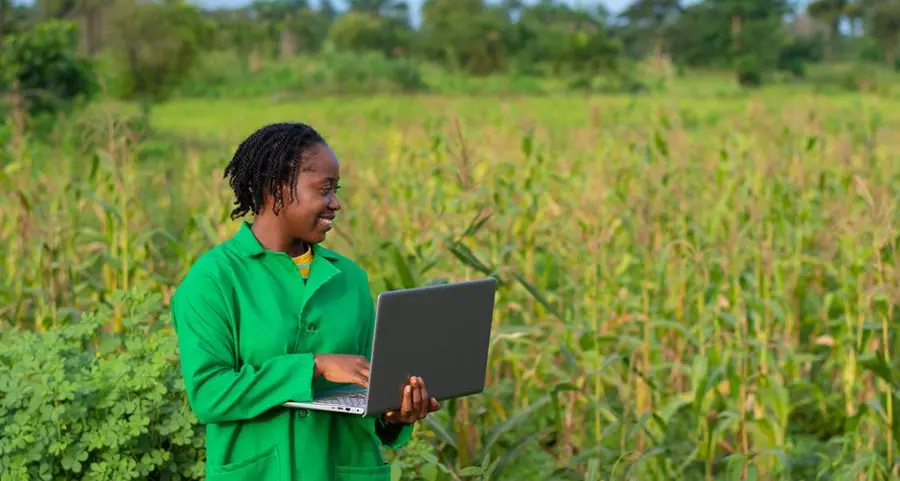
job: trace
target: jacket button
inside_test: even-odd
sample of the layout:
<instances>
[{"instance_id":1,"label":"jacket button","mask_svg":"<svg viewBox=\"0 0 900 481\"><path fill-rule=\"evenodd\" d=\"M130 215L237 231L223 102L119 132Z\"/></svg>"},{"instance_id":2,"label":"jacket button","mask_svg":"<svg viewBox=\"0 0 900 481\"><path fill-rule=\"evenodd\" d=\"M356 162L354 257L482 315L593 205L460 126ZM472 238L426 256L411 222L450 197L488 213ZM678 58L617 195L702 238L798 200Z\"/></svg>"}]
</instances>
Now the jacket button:
<instances>
[{"instance_id":1,"label":"jacket button","mask_svg":"<svg viewBox=\"0 0 900 481\"><path fill-rule=\"evenodd\" d=\"M298 415L302 420L302 418L306 418L308 415L308 410L304 409L302 409L298 411Z\"/></svg>"},{"instance_id":2,"label":"jacket button","mask_svg":"<svg viewBox=\"0 0 900 481\"><path fill-rule=\"evenodd\" d=\"M307 326L307 330L312 332L317 331L318 327L318 325L314 322L312 323L311 323Z\"/></svg>"}]
</instances>

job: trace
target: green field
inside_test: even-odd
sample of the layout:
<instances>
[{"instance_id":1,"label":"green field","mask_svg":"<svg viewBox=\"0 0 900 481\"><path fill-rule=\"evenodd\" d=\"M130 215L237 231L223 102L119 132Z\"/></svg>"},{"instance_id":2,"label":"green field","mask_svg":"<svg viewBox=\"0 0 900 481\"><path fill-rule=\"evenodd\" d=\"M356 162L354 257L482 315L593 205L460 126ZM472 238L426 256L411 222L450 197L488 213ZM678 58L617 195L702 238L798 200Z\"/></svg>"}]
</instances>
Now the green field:
<instances>
[{"instance_id":1,"label":"green field","mask_svg":"<svg viewBox=\"0 0 900 481\"><path fill-rule=\"evenodd\" d=\"M415 444L395 455L402 479L612 480L726 479L829 480L896 479L898 472L896 338L892 333L900 288L896 202L900 189L900 100L854 95L822 97L776 90L768 93L683 97L396 97L334 98L298 103L270 99L173 101L152 110L153 134L143 135L100 106L39 142L13 138L10 160L0 172L0 265L0 341L11 348L0 356L0 391L26 393L0 397L0 417L18 408L17 422L0 427L0 479L31 479L18 466L60 465L99 472L97 479L123 479L131 469L142 479L169 479L161 471L197 476L201 438L186 409L166 317L170 293L197 255L233 233L238 223L228 219L232 197L221 174L239 140L267 121L306 120L322 132L343 163L343 209L326 244L360 262L370 273L372 291L494 274L501 279L486 393L449 405L417 432ZM70 339L15 334L14 326L43 329L75 323L76 312L95 311L110 304ZM159 295L159 301L121 300L109 294L118 289ZM119 345L114 334L94 335L96 325L115 330L122 320L133 335ZM121 434L106 442L88 436L91 426ZM459 474L475 464L484 468L485 476ZM73 379L105 379L81 388ZM101 350L84 358L84 346Z\"/></svg>"}]
</instances>

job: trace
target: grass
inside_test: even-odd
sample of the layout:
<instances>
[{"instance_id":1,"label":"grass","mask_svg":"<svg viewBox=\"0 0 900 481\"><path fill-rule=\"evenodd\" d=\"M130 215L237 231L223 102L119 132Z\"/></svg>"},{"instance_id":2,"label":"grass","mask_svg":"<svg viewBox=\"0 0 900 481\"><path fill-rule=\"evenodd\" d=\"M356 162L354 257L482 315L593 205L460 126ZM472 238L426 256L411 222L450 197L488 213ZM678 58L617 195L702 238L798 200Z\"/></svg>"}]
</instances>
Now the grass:
<instances>
[{"instance_id":1,"label":"grass","mask_svg":"<svg viewBox=\"0 0 900 481\"><path fill-rule=\"evenodd\" d=\"M895 356L898 289L896 211L900 177L900 109L896 100L856 95L818 97L777 92L726 97L555 97L500 99L431 96L330 99L291 104L258 99L173 102L152 111L156 136L132 139L97 113L77 131L54 146L35 142L13 152L0 177L6 195L0 200L1 324L43 329L64 323L72 310L89 309L114 289L148 283L167 296L197 255L233 232L237 224L227 219L231 197L220 174L239 140L263 123L280 120L308 120L326 135L342 161L344 209L327 244L357 259L370 273L374 290L493 274L501 279L487 393L451 404L417 434L417 443L396 461L405 469L429 477L475 465L485 467L485 479L775 479L897 479L898 468Z\"/></svg>"}]
</instances>

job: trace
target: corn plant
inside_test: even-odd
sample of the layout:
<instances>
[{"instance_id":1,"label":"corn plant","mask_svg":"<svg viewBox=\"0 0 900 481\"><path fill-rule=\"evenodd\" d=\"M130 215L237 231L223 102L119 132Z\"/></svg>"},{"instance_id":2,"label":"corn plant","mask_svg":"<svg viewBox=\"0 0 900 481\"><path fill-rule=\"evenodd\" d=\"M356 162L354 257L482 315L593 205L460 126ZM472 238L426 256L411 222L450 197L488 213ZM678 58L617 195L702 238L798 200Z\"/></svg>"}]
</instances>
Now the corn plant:
<instances>
[{"instance_id":1,"label":"corn plant","mask_svg":"<svg viewBox=\"0 0 900 481\"><path fill-rule=\"evenodd\" d=\"M817 98L761 92L742 98L555 98L551 99L371 98L349 104L325 98L301 105L181 100L154 110L154 134L138 134L134 123L98 109L64 130L93 132L90 144L80 135L62 135L56 143L29 138L4 152L0 170L0 260L0 323L4 329L52 332L111 302L111 293L146 285L166 305L176 284L199 254L232 234L238 225L229 219L230 193L221 173L238 141L265 122L293 118L300 108L331 143L342 163L344 207L327 244L359 261L369 271L373 291L491 276L500 280L485 393L448 402L418 430L410 449L390 455L400 479L451 480L551 479L556 480L894 479L898 478L897 375L898 234L896 205L900 175L897 100L860 98ZM113 308L97 336L120 332L126 314Z\"/></svg>"}]
</instances>

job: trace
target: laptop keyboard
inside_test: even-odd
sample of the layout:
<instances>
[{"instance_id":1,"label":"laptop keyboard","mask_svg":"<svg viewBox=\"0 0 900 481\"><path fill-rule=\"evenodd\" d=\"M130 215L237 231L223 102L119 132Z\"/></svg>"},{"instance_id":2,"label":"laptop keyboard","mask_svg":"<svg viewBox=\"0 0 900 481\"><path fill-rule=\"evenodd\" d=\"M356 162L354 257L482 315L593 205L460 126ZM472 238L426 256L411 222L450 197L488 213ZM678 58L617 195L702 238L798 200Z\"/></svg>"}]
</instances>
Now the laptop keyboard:
<instances>
[{"instance_id":1,"label":"laptop keyboard","mask_svg":"<svg viewBox=\"0 0 900 481\"><path fill-rule=\"evenodd\" d=\"M331 406L346 407L352 407L361 408L365 407L367 399L367 391L358 391L355 392L322 398L315 401L316 404L322 404Z\"/></svg>"}]
</instances>

